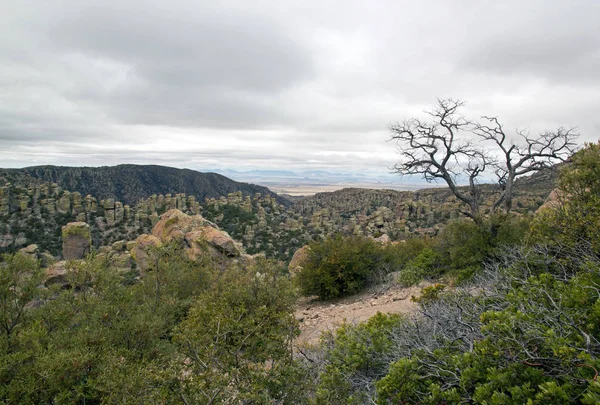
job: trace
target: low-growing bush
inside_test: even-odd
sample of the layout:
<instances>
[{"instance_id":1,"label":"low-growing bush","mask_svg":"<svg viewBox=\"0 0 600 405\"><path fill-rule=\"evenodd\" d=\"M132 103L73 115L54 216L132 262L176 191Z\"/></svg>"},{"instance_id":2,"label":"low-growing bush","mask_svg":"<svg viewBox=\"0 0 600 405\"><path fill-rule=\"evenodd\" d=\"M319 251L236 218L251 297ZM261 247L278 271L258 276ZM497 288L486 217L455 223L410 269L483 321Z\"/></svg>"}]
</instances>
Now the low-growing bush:
<instances>
[{"instance_id":1,"label":"low-growing bush","mask_svg":"<svg viewBox=\"0 0 600 405\"><path fill-rule=\"evenodd\" d=\"M405 240L384 246L384 249L386 257L386 261L397 268L401 268L407 265L410 261L414 259L426 248L431 248L434 244L434 239L427 237L412 237Z\"/></svg>"},{"instance_id":2,"label":"low-growing bush","mask_svg":"<svg viewBox=\"0 0 600 405\"><path fill-rule=\"evenodd\" d=\"M378 312L366 322L357 325L344 324L334 333L329 333L322 336L321 345L326 351L324 370L320 374L314 402L319 405L339 405L368 403L369 399L374 396L374 382L386 375L389 364L389 359L395 348L393 337L395 329L403 322L403 318L397 314L383 314Z\"/></svg>"},{"instance_id":3,"label":"low-growing bush","mask_svg":"<svg viewBox=\"0 0 600 405\"><path fill-rule=\"evenodd\" d=\"M315 242L311 244L307 261L297 276L297 281L303 295L316 295L323 299L330 299L359 292L361 289L379 279L381 274L390 270L390 259L386 256L384 247L371 239L360 237L346 237L339 235L334 235L321 242Z\"/></svg>"}]
</instances>

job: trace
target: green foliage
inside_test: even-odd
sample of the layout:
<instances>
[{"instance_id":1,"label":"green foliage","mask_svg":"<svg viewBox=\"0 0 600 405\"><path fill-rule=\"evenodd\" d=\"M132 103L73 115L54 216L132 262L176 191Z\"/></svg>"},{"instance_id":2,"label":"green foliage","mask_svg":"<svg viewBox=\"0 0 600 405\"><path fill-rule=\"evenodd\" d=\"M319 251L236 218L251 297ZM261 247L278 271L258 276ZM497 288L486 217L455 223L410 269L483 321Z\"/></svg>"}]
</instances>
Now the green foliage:
<instances>
[{"instance_id":1,"label":"green foliage","mask_svg":"<svg viewBox=\"0 0 600 405\"><path fill-rule=\"evenodd\" d=\"M590 243L596 253L600 253L600 143L595 144L587 144L585 148L573 155L570 163L561 170L559 177L557 199L552 206L545 209L536 220L529 238L530 243L548 243L575 246L582 243Z\"/></svg>"},{"instance_id":2,"label":"green foliage","mask_svg":"<svg viewBox=\"0 0 600 405\"><path fill-rule=\"evenodd\" d=\"M330 299L359 292L363 288L374 281L383 273L387 271L386 265L390 266L389 255L385 254L386 250L382 246L371 239L359 237L345 237L338 234L328 238L322 242L311 243L307 261L297 276L297 280L303 294L308 295L316 295L323 299Z\"/></svg>"},{"instance_id":3,"label":"green foliage","mask_svg":"<svg viewBox=\"0 0 600 405\"><path fill-rule=\"evenodd\" d=\"M565 282L559 274L542 273L528 278L518 278L515 273L510 277L518 283L499 302L497 298L490 302L483 301L480 307L484 311L480 317L479 338L473 342L472 350L461 350L450 338L436 349L415 346L409 356L402 357L390 365L388 374L376 383L378 403L420 403L433 405L441 403L512 404L575 404L584 393L589 399L595 396L593 383L599 364L598 356L600 352L598 318L599 297L595 289L589 288L600 284L600 263L596 262L585 266L572 278ZM467 323L463 313L458 322ZM485 310L486 306L505 309Z\"/></svg>"},{"instance_id":4,"label":"green foliage","mask_svg":"<svg viewBox=\"0 0 600 405\"><path fill-rule=\"evenodd\" d=\"M387 370L387 359L394 347L392 339L394 329L403 321L399 315L387 315L378 313L366 322L355 326L344 324L333 334L329 334L322 337L322 345L328 347L325 370L320 374L320 382L317 388L315 399L315 404L362 404L369 397L369 390L372 390L372 382L384 376Z\"/></svg>"},{"instance_id":5,"label":"green foliage","mask_svg":"<svg viewBox=\"0 0 600 405\"><path fill-rule=\"evenodd\" d=\"M394 244L390 244L384 247L385 252L387 256L387 261L400 268L406 266L410 261L414 259L426 248L431 248L434 244L434 240L428 237L413 237Z\"/></svg>"},{"instance_id":6,"label":"green foliage","mask_svg":"<svg viewBox=\"0 0 600 405\"><path fill-rule=\"evenodd\" d=\"M223 400L234 395L241 400L258 400L265 397L279 397L279 392L270 392L269 387L285 380L291 360L291 340L298 332L296 321L292 315L294 297L290 282L277 269L267 265L261 265L248 271L236 268L227 269L223 273L215 274L211 290L202 295L194 304L188 317L177 329L173 339L190 360L189 372L193 375L193 379L202 382L194 387L184 386L185 395L193 402L200 402L203 397L208 396Z\"/></svg>"},{"instance_id":7,"label":"green foliage","mask_svg":"<svg viewBox=\"0 0 600 405\"><path fill-rule=\"evenodd\" d=\"M444 291L446 287L444 284L436 283L436 284L422 288L418 297L412 296L411 301L423 304L434 302L440 298L440 294Z\"/></svg>"},{"instance_id":8,"label":"green foliage","mask_svg":"<svg viewBox=\"0 0 600 405\"><path fill-rule=\"evenodd\" d=\"M445 272L452 272L458 275L459 280L468 279L474 274L482 269L484 261L489 257L492 251L494 241L490 232L490 225L486 222L481 226L470 220L463 219L449 222L437 238L437 249L443 257L438 274ZM499 226L500 230L506 228L506 226Z\"/></svg>"},{"instance_id":9,"label":"green foliage","mask_svg":"<svg viewBox=\"0 0 600 405\"><path fill-rule=\"evenodd\" d=\"M432 279L447 273L456 277L459 282L466 281L470 279L482 269L485 262L507 247L520 245L529 229L530 221L528 217L501 214L486 219L481 226L470 220L464 219L449 222L439 234L433 240L421 239L421 245L414 250L415 255L403 266L398 278L400 284L408 286L416 284L423 279ZM491 229L495 229L493 236Z\"/></svg>"},{"instance_id":10,"label":"green foliage","mask_svg":"<svg viewBox=\"0 0 600 405\"><path fill-rule=\"evenodd\" d=\"M157 249L154 269L137 282L92 256L81 262L73 261L68 275L69 289L39 289L43 274L35 262L21 255L6 256L0 264L0 320L5 331L0 337L0 403L155 403L178 404L189 398L190 403L210 403L205 394L216 394L211 403L229 403L250 400L260 403L293 403L292 398L302 398L305 368L291 358L290 340L298 331L292 314L294 296L290 281L281 275L281 269L269 262L262 262L245 270L234 265L214 270L209 263L191 263L174 246Z\"/></svg>"},{"instance_id":11,"label":"green foliage","mask_svg":"<svg viewBox=\"0 0 600 405\"><path fill-rule=\"evenodd\" d=\"M39 267L39 263L27 256L20 254L14 255L3 255L0 265L0 347L10 350L13 343L14 336L28 320L29 314L26 308L27 304L36 300L44 297L44 292L38 288L41 282L43 275L43 270Z\"/></svg>"},{"instance_id":12,"label":"green foliage","mask_svg":"<svg viewBox=\"0 0 600 405\"><path fill-rule=\"evenodd\" d=\"M442 257L439 251L431 248L425 248L413 259L407 263L406 267L401 270L397 280L401 285L408 286L416 284L424 278L431 278L440 274L441 268Z\"/></svg>"}]
</instances>

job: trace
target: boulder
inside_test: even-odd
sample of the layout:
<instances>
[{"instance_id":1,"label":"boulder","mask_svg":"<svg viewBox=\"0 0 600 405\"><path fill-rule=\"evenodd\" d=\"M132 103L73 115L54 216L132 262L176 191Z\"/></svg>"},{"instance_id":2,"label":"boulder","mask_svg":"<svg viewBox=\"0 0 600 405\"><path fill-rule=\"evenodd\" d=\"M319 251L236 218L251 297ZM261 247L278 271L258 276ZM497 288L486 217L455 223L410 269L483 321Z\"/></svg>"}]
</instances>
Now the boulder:
<instances>
[{"instance_id":1,"label":"boulder","mask_svg":"<svg viewBox=\"0 0 600 405\"><path fill-rule=\"evenodd\" d=\"M208 225L216 227L213 223L205 219L200 215L196 215L190 216L176 209L172 209L163 214L152 230L152 235L158 238L164 243L168 243L173 240L182 241L185 233L198 230Z\"/></svg>"},{"instance_id":2,"label":"boulder","mask_svg":"<svg viewBox=\"0 0 600 405\"><path fill-rule=\"evenodd\" d=\"M385 245L389 244L391 241L390 237L386 234L382 234L382 235L378 237L373 239L374 241L382 244Z\"/></svg>"},{"instance_id":3,"label":"boulder","mask_svg":"<svg viewBox=\"0 0 600 405\"><path fill-rule=\"evenodd\" d=\"M544 211L553 209L558 208L561 206L563 199L564 201L564 196L562 192L557 189L553 189L544 203L536 211L536 215Z\"/></svg>"},{"instance_id":4,"label":"boulder","mask_svg":"<svg viewBox=\"0 0 600 405\"><path fill-rule=\"evenodd\" d=\"M63 257L66 260L73 260L85 258L85 255L89 253L91 248L91 237L90 228L88 224L84 222L72 222L62 227L62 235L63 245L62 243Z\"/></svg>"},{"instance_id":5,"label":"boulder","mask_svg":"<svg viewBox=\"0 0 600 405\"><path fill-rule=\"evenodd\" d=\"M191 260L197 260L199 256L208 250L213 256L239 257L242 253L242 249L240 245L233 240L227 233L219 230L210 226L206 226L196 230L186 233L184 239L186 244L185 249L186 253Z\"/></svg>"},{"instance_id":6,"label":"boulder","mask_svg":"<svg viewBox=\"0 0 600 405\"><path fill-rule=\"evenodd\" d=\"M47 267L54 263L56 260L53 255L49 252L45 251L40 253L39 254L40 265L43 267Z\"/></svg>"},{"instance_id":7,"label":"boulder","mask_svg":"<svg viewBox=\"0 0 600 405\"><path fill-rule=\"evenodd\" d=\"M71 197L69 192L65 192L58 200L56 206L57 211L61 214L66 214L70 213L71 209Z\"/></svg>"},{"instance_id":8,"label":"boulder","mask_svg":"<svg viewBox=\"0 0 600 405\"><path fill-rule=\"evenodd\" d=\"M39 253L39 248L37 244L31 244L27 246L26 247L19 250L19 253L23 255L31 258L35 260L37 260L40 258Z\"/></svg>"},{"instance_id":9,"label":"boulder","mask_svg":"<svg viewBox=\"0 0 600 405\"><path fill-rule=\"evenodd\" d=\"M114 252L109 258L110 264L115 268L122 270L127 270L131 269L131 257L130 253L125 251L126 252Z\"/></svg>"},{"instance_id":10,"label":"boulder","mask_svg":"<svg viewBox=\"0 0 600 405\"><path fill-rule=\"evenodd\" d=\"M207 220L198 214L190 216L176 209L172 209L163 214L152 230L152 235L164 244L173 242L182 245L188 257L192 260L196 260L204 254L209 254L214 257L239 257L243 252L241 244L235 241L225 232L221 230L213 223Z\"/></svg>"},{"instance_id":11,"label":"boulder","mask_svg":"<svg viewBox=\"0 0 600 405\"><path fill-rule=\"evenodd\" d=\"M44 282L45 286L49 287L57 284L61 286L61 288L66 288L69 284L68 279L67 261L59 261L47 268L46 273L45 281Z\"/></svg>"},{"instance_id":12,"label":"boulder","mask_svg":"<svg viewBox=\"0 0 600 405\"><path fill-rule=\"evenodd\" d=\"M150 266L151 250L154 248L160 247L162 243L160 239L152 235L142 234L135 240L135 244L132 248L130 253L132 258L136 262L138 270L143 273L149 270Z\"/></svg>"},{"instance_id":13,"label":"boulder","mask_svg":"<svg viewBox=\"0 0 600 405\"><path fill-rule=\"evenodd\" d=\"M102 200L101 203L102 204L104 209L107 210L114 210L115 208L115 199L113 198L107 198L109 199Z\"/></svg>"},{"instance_id":14,"label":"boulder","mask_svg":"<svg viewBox=\"0 0 600 405\"><path fill-rule=\"evenodd\" d=\"M114 217L115 223L120 223L123 221L124 217L124 210L123 205L122 203L117 201L115 204Z\"/></svg>"},{"instance_id":15,"label":"boulder","mask_svg":"<svg viewBox=\"0 0 600 405\"><path fill-rule=\"evenodd\" d=\"M112 250L117 251L125 251L127 242L124 240L114 242L111 246Z\"/></svg>"},{"instance_id":16,"label":"boulder","mask_svg":"<svg viewBox=\"0 0 600 405\"><path fill-rule=\"evenodd\" d=\"M288 266L288 270L291 276L296 274L301 271L303 267L309 258L310 246L306 245L297 250L294 254Z\"/></svg>"}]
</instances>

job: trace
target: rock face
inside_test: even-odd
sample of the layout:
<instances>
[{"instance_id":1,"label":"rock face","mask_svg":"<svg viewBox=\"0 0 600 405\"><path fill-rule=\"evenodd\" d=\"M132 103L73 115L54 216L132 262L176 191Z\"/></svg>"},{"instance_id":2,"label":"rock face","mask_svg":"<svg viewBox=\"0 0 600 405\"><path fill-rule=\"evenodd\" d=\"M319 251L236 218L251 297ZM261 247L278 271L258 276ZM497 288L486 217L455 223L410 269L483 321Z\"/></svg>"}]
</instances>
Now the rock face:
<instances>
[{"instance_id":1,"label":"rock face","mask_svg":"<svg viewBox=\"0 0 600 405\"><path fill-rule=\"evenodd\" d=\"M562 192L557 189L553 189L549 195L543 205L540 206L536 212L537 214L546 210L558 208L562 205L562 203L565 198Z\"/></svg>"},{"instance_id":2,"label":"rock face","mask_svg":"<svg viewBox=\"0 0 600 405\"><path fill-rule=\"evenodd\" d=\"M151 265L150 260L151 249L159 247L163 244L162 243L159 238L152 235L143 234L138 237L135 242L131 250L131 256L135 261L137 265L138 270L143 273L149 270Z\"/></svg>"},{"instance_id":3,"label":"rock face","mask_svg":"<svg viewBox=\"0 0 600 405\"><path fill-rule=\"evenodd\" d=\"M27 256L35 260L39 260L39 248L37 244L31 244L26 247L19 250L19 253L23 255Z\"/></svg>"},{"instance_id":4,"label":"rock face","mask_svg":"<svg viewBox=\"0 0 600 405\"><path fill-rule=\"evenodd\" d=\"M60 261L50 266L46 271L46 275L44 284L48 287L58 284L63 288L69 286L68 279L68 272L67 267L65 261Z\"/></svg>"},{"instance_id":5,"label":"rock face","mask_svg":"<svg viewBox=\"0 0 600 405\"><path fill-rule=\"evenodd\" d=\"M144 234L138 237L131 250L131 257L135 260L140 271L144 272L150 270L150 253L152 248L161 246L170 243L176 243L183 247L185 253L190 260L197 260L203 256L209 255L214 258L240 258L247 259L240 244L236 242L225 232L218 229L215 225L198 214L194 215L188 215L177 209L172 209L163 214L153 229L151 235Z\"/></svg>"},{"instance_id":6,"label":"rock face","mask_svg":"<svg viewBox=\"0 0 600 405\"><path fill-rule=\"evenodd\" d=\"M290 275L294 275L302 269L309 257L310 246L306 245L297 250L294 254L289 264L288 269Z\"/></svg>"},{"instance_id":7,"label":"rock face","mask_svg":"<svg viewBox=\"0 0 600 405\"><path fill-rule=\"evenodd\" d=\"M72 222L62 227L63 250L62 255L65 260L74 260L83 258L90 252L91 244L91 237L90 228L88 224L84 222Z\"/></svg>"}]
</instances>

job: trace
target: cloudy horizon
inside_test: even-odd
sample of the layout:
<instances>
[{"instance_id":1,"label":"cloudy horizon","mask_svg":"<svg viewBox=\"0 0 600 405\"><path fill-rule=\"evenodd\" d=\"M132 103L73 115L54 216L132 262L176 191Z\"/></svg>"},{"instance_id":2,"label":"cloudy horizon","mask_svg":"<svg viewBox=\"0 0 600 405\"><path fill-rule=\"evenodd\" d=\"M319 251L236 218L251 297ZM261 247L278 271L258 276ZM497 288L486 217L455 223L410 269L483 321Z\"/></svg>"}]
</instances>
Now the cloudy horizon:
<instances>
[{"instance_id":1,"label":"cloudy horizon","mask_svg":"<svg viewBox=\"0 0 600 405\"><path fill-rule=\"evenodd\" d=\"M442 1L433 3L398 1L263 1L165 2L117 1L27 1L6 3L0 18L4 33L0 40L0 168L40 165L97 166L125 163L156 164L199 170L325 170L337 172L386 174L399 158L386 130L389 123L420 115L441 97L466 100L465 114L472 119L484 115L498 116L507 129L526 129L534 132L576 126L582 142L596 141L600 132L600 1L536 1L520 2Z\"/></svg>"}]
</instances>

